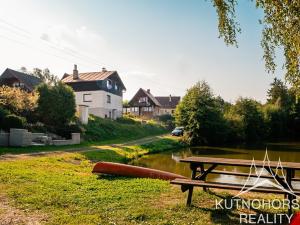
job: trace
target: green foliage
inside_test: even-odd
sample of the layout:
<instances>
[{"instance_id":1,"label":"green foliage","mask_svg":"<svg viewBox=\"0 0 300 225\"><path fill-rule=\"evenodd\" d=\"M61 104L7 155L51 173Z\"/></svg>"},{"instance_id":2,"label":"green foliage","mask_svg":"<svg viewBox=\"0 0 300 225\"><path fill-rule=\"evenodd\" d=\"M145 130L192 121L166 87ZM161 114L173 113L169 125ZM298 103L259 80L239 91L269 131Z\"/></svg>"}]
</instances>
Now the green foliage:
<instances>
[{"instance_id":1,"label":"green foliage","mask_svg":"<svg viewBox=\"0 0 300 225\"><path fill-rule=\"evenodd\" d=\"M248 143L264 140L265 132L264 119L263 114L261 111L261 105L256 101L251 99L245 98L240 98L233 107L233 111L239 116L242 130L243 130L244 140Z\"/></svg>"},{"instance_id":2,"label":"green foliage","mask_svg":"<svg viewBox=\"0 0 300 225\"><path fill-rule=\"evenodd\" d=\"M206 82L202 81L203 82L199 82L189 89L179 104L176 109L175 117L177 125L185 127L185 132L187 135L187 139L191 145L199 144L214 144L221 143L225 141L226 131L226 123L224 119L221 111L218 105L217 101L212 92L210 88Z\"/></svg>"},{"instance_id":3,"label":"green foliage","mask_svg":"<svg viewBox=\"0 0 300 225\"><path fill-rule=\"evenodd\" d=\"M37 111L39 116L40 121L44 123L47 126L55 130L56 129L62 128L69 125L69 124L74 118L76 110L75 97L73 90L68 86L61 83L57 83L56 85L52 86L47 85L43 84L37 88L39 94L38 105Z\"/></svg>"},{"instance_id":4,"label":"green foliage","mask_svg":"<svg viewBox=\"0 0 300 225\"><path fill-rule=\"evenodd\" d=\"M271 84L271 88L268 90L267 95L268 97L267 102L273 104L275 104L280 108L287 111L288 110L289 110L292 104L292 99L288 89L286 85L280 80L276 78L275 78L273 82Z\"/></svg>"},{"instance_id":5,"label":"green foliage","mask_svg":"<svg viewBox=\"0 0 300 225\"><path fill-rule=\"evenodd\" d=\"M287 138L289 136L288 121L288 113L279 106L276 104L268 104L263 107L265 118L265 123L266 123L268 139L273 140L279 140L283 138Z\"/></svg>"},{"instance_id":6,"label":"green foliage","mask_svg":"<svg viewBox=\"0 0 300 225\"><path fill-rule=\"evenodd\" d=\"M12 114L5 116L0 126L1 126L0 129L1 128L6 131L9 131L10 128L24 128L26 124L26 119L22 117L17 116Z\"/></svg>"},{"instance_id":7,"label":"green foliage","mask_svg":"<svg viewBox=\"0 0 300 225\"><path fill-rule=\"evenodd\" d=\"M7 115L9 115L9 111L4 109L0 107L0 130L4 128L3 126L4 120Z\"/></svg>"},{"instance_id":8,"label":"green foliage","mask_svg":"<svg viewBox=\"0 0 300 225\"><path fill-rule=\"evenodd\" d=\"M129 117L126 115L125 116L117 118L117 119L116 121L120 123L127 124L138 124L139 122L135 120L134 119Z\"/></svg>"},{"instance_id":9,"label":"green foliage","mask_svg":"<svg viewBox=\"0 0 300 225\"><path fill-rule=\"evenodd\" d=\"M285 61L283 66L284 66L286 70L285 79L295 88L297 96L300 96L300 37L299 33L300 27L299 17L300 5L299 1L280 1L260 0L256 0L256 7L263 10L264 18L260 22L263 26L261 45L264 51L265 66L268 72L274 72L276 68L275 60L276 54L276 49L280 47L284 52ZM217 12L219 20L219 24L218 26L220 35L224 40L227 45L237 45L237 33L241 32L237 21L236 23L235 11L238 1L234 0L211 0Z\"/></svg>"},{"instance_id":10,"label":"green foliage","mask_svg":"<svg viewBox=\"0 0 300 225\"><path fill-rule=\"evenodd\" d=\"M175 128L175 119L173 115L165 114L166 115L161 115L156 117L155 119L156 119L164 124L168 130L171 130Z\"/></svg>"},{"instance_id":11,"label":"green foliage","mask_svg":"<svg viewBox=\"0 0 300 225\"><path fill-rule=\"evenodd\" d=\"M49 69L47 68L43 70L42 70L38 68L34 68L32 74L33 75L41 79L42 81L43 82L49 85L55 85L57 82L58 84L59 78L53 74L51 74Z\"/></svg>"},{"instance_id":12,"label":"green foliage","mask_svg":"<svg viewBox=\"0 0 300 225\"><path fill-rule=\"evenodd\" d=\"M19 88L15 88L6 86L2 86L1 88L0 86L0 107L7 110L12 113L19 116L26 117L27 120L30 121L35 117L35 110L37 106L37 100L38 96L35 92L31 93L24 91Z\"/></svg>"},{"instance_id":13,"label":"green foliage","mask_svg":"<svg viewBox=\"0 0 300 225\"><path fill-rule=\"evenodd\" d=\"M85 127L84 139L88 141L95 141L110 140L118 138L120 139L137 138L152 135L161 134L166 132L166 129L160 125L155 123L152 124L150 123L143 124L136 122L133 123L132 120L127 119L127 118L114 121L97 117L95 116L90 116L89 123ZM130 121L130 123L127 122Z\"/></svg>"}]
</instances>

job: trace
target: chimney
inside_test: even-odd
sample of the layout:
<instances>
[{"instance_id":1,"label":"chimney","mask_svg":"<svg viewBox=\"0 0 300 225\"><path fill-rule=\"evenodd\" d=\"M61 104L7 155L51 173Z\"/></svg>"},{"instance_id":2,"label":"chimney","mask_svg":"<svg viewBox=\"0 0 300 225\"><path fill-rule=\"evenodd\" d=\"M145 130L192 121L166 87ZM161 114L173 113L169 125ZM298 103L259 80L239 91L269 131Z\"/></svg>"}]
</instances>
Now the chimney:
<instances>
[{"instance_id":1,"label":"chimney","mask_svg":"<svg viewBox=\"0 0 300 225\"><path fill-rule=\"evenodd\" d=\"M107 72L107 70L104 66L102 69L102 72Z\"/></svg>"},{"instance_id":2,"label":"chimney","mask_svg":"<svg viewBox=\"0 0 300 225\"><path fill-rule=\"evenodd\" d=\"M169 102L172 102L172 97L170 93L169 98Z\"/></svg>"},{"instance_id":3,"label":"chimney","mask_svg":"<svg viewBox=\"0 0 300 225\"><path fill-rule=\"evenodd\" d=\"M151 94L150 93L150 89L147 89L147 93Z\"/></svg>"},{"instance_id":4,"label":"chimney","mask_svg":"<svg viewBox=\"0 0 300 225\"><path fill-rule=\"evenodd\" d=\"M75 80L79 79L79 74L77 69L77 65L75 63L73 71L73 79Z\"/></svg>"}]
</instances>

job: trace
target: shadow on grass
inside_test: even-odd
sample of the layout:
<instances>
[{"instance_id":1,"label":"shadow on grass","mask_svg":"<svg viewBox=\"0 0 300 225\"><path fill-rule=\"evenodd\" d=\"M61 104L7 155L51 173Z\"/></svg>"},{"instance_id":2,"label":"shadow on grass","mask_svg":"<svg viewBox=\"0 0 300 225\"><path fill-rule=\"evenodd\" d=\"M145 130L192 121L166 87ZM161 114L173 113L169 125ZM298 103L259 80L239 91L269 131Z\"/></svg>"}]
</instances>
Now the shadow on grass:
<instances>
[{"instance_id":1,"label":"shadow on grass","mask_svg":"<svg viewBox=\"0 0 300 225\"><path fill-rule=\"evenodd\" d=\"M98 180L104 180L102 179L110 181L122 180L125 181L135 179L135 177L124 176L118 175L102 174L98 174L97 177Z\"/></svg>"}]
</instances>

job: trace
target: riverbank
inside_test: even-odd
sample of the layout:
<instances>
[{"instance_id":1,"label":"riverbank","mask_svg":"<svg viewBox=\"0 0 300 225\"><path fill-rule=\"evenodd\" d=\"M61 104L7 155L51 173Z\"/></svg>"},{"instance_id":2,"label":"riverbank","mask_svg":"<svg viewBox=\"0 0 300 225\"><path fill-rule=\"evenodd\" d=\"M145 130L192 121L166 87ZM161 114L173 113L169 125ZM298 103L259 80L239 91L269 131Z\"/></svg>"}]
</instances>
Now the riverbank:
<instances>
[{"instance_id":1,"label":"riverbank","mask_svg":"<svg viewBox=\"0 0 300 225\"><path fill-rule=\"evenodd\" d=\"M179 187L171 186L168 181L119 177L103 176L99 177L90 173L95 160L100 160L116 162L127 162L136 157L163 149L167 150L180 145L177 138L169 137L159 137L149 143L138 144L130 143L96 146L99 149L94 149L83 152L53 153L42 156L30 156L23 158L5 160L0 162L0 196L5 205L0 204L0 224L9 221L18 221L10 224L21 224L29 221L38 223L55 225L64 224L82 224L86 225L93 224L220 224L239 224L238 210L231 211L219 209L215 209L215 200L220 200L229 196L231 192L206 192L196 189L193 200L194 205L190 208L185 207L186 195L181 192ZM263 195L264 198L272 198L274 195ZM247 194L246 198L254 197Z\"/></svg>"}]
</instances>

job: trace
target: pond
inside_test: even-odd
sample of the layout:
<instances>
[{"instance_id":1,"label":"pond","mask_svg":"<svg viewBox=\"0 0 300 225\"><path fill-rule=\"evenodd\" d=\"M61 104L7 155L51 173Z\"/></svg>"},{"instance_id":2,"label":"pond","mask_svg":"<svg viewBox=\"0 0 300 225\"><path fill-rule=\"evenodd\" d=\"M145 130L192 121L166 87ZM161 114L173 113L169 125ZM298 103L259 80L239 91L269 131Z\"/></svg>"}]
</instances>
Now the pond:
<instances>
[{"instance_id":1,"label":"pond","mask_svg":"<svg viewBox=\"0 0 300 225\"><path fill-rule=\"evenodd\" d=\"M300 162L300 143L288 142L290 143L274 143L259 147L212 147L206 146L186 148L178 150L171 151L148 155L133 161L132 164L134 165L157 169L183 175L189 177L191 176L191 171L188 164L179 162L179 159L191 156L214 157L224 158L247 159L263 160L267 149L270 160L275 161L281 160L283 162ZM210 181L232 183L243 183L248 177L240 177L227 175L211 174L206 179ZM249 173L249 168L243 167L225 166L227 167L219 166L218 165L217 170L222 170ZM300 188L300 182L295 183L295 187ZM295 174L300 178L300 171Z\"/></svg>"}]
</instances>

